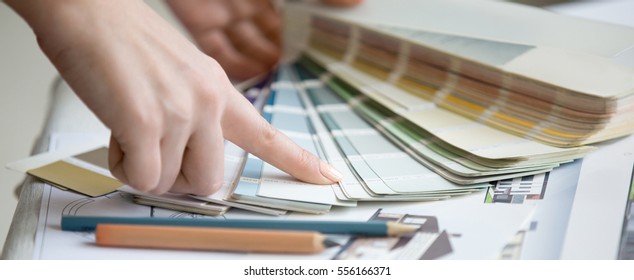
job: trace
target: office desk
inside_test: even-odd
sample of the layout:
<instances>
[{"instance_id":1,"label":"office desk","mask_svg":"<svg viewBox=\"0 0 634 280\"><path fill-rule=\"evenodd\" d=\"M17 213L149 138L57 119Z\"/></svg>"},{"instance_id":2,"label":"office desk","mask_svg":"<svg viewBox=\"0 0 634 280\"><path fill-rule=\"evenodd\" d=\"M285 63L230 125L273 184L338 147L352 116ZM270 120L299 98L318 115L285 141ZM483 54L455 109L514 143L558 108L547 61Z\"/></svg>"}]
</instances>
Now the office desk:
<instances>
[{"instance_id":1,"label":"office desk","mask_svg":"<svg viewBox=\"0 0 634 280\"><path fill-rule=\"evenodd\" d=\"M39 153L47 150L49 146L49 137L56 133L84 133L107 134L107 130L63 83L59 83L57 89L53 95L48 118L45 128L37 141L37 144L33 153ZM20 193L20 198L2 254L2 259L29 259L33 257L33 253L43 191L48 186L30 177L24 183ZM584 215L592 215L591 209L586 209L587 213L582 209L573 207L573 219L584 219ZM563 258L609 258L610 252L602 252L605 254L600 257L589 255L564 255ZM586 199L591 199L594 195L598 200L605 199L604 203L611 203L610 198L599 192L598 194L584 193ZM593 224L575 223L575 231L583 231ZM577 247L585 240L576 240L575 243L565 243L563 247Z\"/></svg>"}]
</instances>

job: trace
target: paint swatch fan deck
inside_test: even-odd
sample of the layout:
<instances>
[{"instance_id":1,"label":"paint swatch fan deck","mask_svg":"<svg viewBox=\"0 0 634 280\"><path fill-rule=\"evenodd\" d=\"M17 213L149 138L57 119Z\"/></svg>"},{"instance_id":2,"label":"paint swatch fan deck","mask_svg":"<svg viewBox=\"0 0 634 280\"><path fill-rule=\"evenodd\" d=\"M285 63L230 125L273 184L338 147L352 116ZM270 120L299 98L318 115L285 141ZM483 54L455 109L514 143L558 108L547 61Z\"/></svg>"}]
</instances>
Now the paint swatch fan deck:
<instances>
[{"instance_id":1,"label":"paint swatch fan deck","mask_svg":"<svg viewBox=\"0 0 634 280\"><path fill-rule=\"evenodd\" d=\"M624 136L634 131L634 30L630 28L555 14L545 10L514 4L497 2L473 3L462 1L373 1L371 5L345 11L328 10L312 7L309 38L307 54L336 76L367 91L372 91L403 107L402 112L423 111L432 107L438 107L474 121L524 138L559 147L576 147ZM398 11L399 17L389 15ZM393 7L409 7L401 10Z\"/></svg>"}]
</instances>

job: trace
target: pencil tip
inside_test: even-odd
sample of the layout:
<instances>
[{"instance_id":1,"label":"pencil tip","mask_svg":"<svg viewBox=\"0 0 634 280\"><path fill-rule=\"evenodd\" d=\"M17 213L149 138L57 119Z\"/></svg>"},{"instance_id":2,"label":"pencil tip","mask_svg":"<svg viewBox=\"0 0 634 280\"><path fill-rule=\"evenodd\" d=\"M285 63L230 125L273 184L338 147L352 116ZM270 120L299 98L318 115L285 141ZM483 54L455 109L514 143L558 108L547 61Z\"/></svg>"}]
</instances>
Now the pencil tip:
<instances>
[{"instance_id":1,"label":"pencil tip","mask_svg":"<svg viewBox=\"0 0 634 280\"><path fill-rule=\"evenodd\" d=\"M329 239L325 239L323 243L324 247L327 248L336 247L342 245L334 241Z\"/></svg>"}]
</instances>

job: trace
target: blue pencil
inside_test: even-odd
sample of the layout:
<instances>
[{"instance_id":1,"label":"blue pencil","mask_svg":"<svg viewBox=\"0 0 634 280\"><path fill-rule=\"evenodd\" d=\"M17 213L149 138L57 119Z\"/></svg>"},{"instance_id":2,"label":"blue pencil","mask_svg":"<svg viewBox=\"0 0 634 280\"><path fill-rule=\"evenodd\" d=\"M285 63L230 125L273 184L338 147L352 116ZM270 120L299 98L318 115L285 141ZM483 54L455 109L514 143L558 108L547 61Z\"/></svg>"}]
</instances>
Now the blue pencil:
<instances>
[{"instance_id":1,"label":"blue pencil","mask_svg":"<svg viewBox=\"0 0 634 280\"><path fill-rule=\"evenodd\" d=\"M202 219L162 218L138 217L116 217L94 216L63 216L61 223L62 230L67 231L95 231L97 224L122 224L145 225L159 225L201 227L241 228L262 229L295 230L317 231L326 234L339 234L369 236L397 236L402 234L414 232L419 229L420 226L400 224L394 222L378 221L359 222L355 221L328 221L284 220L260 220L244 219L224 220Z\"/></svg>"}]
</instances>

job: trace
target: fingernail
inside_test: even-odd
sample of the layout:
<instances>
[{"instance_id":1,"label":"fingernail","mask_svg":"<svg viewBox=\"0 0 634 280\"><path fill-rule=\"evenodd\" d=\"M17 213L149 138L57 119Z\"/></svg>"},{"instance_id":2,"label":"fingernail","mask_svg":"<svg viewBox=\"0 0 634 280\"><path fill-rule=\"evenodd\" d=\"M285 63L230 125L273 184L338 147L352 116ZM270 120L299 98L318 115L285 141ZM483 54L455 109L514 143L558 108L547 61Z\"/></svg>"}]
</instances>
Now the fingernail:
<instances>
[{"instance_id":1,"label":"fingernail","mask_svg":"<svg viewBox=\"0 0 634 280\"><path fill-rule=\"evenodd\" d=\"M329 179L334 182L339 182L343 177L343 176L340 172L330 165L323 161L321 161L320 164L320 171L323 176Z\"/></svg>"}]
</instances>

